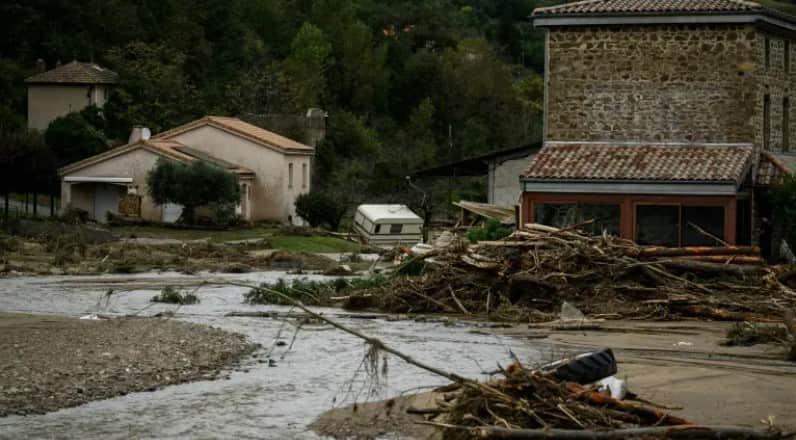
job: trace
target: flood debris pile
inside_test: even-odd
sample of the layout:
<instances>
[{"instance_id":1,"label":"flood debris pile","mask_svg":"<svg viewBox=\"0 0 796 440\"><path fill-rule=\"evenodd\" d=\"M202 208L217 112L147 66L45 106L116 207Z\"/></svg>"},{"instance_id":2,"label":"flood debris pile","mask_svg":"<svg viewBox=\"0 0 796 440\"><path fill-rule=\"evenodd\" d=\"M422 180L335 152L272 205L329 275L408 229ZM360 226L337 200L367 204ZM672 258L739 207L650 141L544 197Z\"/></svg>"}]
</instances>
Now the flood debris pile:
<instances>
[{"instance_id":1,"label":"flood debris pile","mask_svg":"<svg viewBox=\"0 0 796 440\"><path fill-rule=\"evenodd\" d=\"M440 416L435 418L445 425L449 425L446 438L471 438L475 433L490 432L493 427L501 427L509 430L526 429L554 429L585 430L634 428L644 426L660 426L687 425L691 422L635 401L615 399L588 386L558 380L554 375L543 371L530 369L516 363L501 372L503 377L490 382L478 383L471 382L446 388L445 401L440 402Z\"/></svg>"},{"instance_id":2,"label":"flood debris pile","mask_svg":"<svg viewBox=\"0 0 796 440\"><path fill-rule=\"evenodd\" d=\"M786 268L766 266L758 255L760 250L751 247L683 248L676 249L639 246L630 241L607 235L587 236L577 231L530 224L503 240L482 242L466 247L439 249L417 257L409 264L422 267L420 277L397 276L382 287L363 292L350 303L401 313L439 312L472 315L489 315L492 319L549 320L565 300L593 317L678 319L684 316L723 320L768 320L781 317L784 311L796 307L796 295L780 276L790 273Z\"/></svg>"}]
</instances>

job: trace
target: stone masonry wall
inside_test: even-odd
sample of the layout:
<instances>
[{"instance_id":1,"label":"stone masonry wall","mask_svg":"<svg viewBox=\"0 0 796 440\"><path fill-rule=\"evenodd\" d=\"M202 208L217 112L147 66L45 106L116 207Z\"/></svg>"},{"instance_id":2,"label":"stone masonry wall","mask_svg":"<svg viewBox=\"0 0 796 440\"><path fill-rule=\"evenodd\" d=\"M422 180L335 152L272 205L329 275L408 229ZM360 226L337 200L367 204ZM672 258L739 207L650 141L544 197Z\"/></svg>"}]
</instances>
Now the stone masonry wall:
<instances>
[{"instance_id":1,"label":"stone masonry wall","mask_svg":"<svg viewBox=\"0 0 796 440\"><path fill-rule=\"evenodd\" d=\"M650 26L588 27L554 28L549 32L549 62L547 78L546 140L558 140L693 142L749 142L753 134L755 91L754 68L758 33L752 26L730 25L696 26L656 25Z\"/></svg>"},{"instance_id":2,"label":"stone masonry wall","mask_svg":"<svg viewBox=\"0 0 796 440\"><path fill-rule=\"evenodd\" d=\"M794 135L796 128L794 121L796 106L796 75L794 59L796 55L796 42L770 33L760 31L755 34L756 55L754 76L756 84L756 91L753 116L754 136L755 145L762 148L764 135L763 111L765 96L770 96L770 127L769 150L776 151L795 151ZM789 119L787 123L783 118L783 110L785 97L789 99ZM789 127L789 145L783 145L783 126L786 122ZM765 62L765 45L769 44L769 63ZM790 65L786 68L785 50L790 54L788 60Z\"/></svg>"}]
</instances>

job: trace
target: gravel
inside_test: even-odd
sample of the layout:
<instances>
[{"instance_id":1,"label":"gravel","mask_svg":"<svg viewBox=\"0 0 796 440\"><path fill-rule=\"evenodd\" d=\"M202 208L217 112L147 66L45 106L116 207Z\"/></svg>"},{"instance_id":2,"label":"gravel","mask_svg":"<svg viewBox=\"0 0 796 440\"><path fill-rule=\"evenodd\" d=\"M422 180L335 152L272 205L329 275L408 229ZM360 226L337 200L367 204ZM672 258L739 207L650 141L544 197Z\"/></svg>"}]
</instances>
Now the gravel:
<instances>
[{"instance_id":1,"label":"gravel","mask_svg":"<svg viewBox=\"0 0 796 440\"><path fill-rule=\"evenodd\" d=\"M141 391L151 391L167 385L216 377L222 368L232 365L253 351L254 347L243 336L202 325L166 319L126 318L107 320L83 320L46 316L0 314L0 417L13 414L21 415L45 413L62 408Z\"/></svg>"}]
</instances>

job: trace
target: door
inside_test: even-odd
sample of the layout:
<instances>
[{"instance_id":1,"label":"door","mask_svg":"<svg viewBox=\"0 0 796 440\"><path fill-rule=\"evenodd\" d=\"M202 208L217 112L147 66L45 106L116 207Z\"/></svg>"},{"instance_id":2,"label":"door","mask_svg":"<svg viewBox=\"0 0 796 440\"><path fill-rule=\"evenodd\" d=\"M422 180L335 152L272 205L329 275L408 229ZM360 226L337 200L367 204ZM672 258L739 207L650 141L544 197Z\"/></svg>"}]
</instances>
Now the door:
<instances>
[{"instance_id":1,"label":"door","mask_svg":"<svg viewBox=\"0 0 796 440\"><path fill-rule=\"evenodd\" d=\"M94 192L94 220L101 223L107 223L107 213L110 212L114 214L118 214L119 198L119 190L116 186L107 184L96 184Z\"/></svg>"}]
</instances>

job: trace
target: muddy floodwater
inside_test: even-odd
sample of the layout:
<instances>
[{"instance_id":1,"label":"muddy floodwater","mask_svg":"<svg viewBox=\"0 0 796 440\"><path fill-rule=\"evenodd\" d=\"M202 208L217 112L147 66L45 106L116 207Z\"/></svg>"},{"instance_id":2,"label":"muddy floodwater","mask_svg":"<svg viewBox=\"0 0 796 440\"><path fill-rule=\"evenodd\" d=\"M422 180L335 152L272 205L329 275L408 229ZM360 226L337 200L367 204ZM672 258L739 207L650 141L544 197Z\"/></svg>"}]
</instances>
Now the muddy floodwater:
<instances>
[{"instance_id":1,"label":"muddy floodwater","mask_svg":"<svg viewBox=\"0 0 796 440\"><path fill-rule=\"evenodd\" d=\"M13 416L0 418L0 439L36 438L101 438L105 439L230 438L315 439L320 438L306 427L317 415L328 409L355 401L378 400L445 383L442 379L393 358L388 358L386 374L376 387L363 372L365 347L362 341L322 324L306 324L296 333L294 320L224 316L231 312L290 311L289 307L243 305L244 288L215 285L198 286L203 280L233 280L253 283L270 282L295 276L270 272L233 275L202 274L189 276L175 273L68 277L25 277L0 279L0 311L79 316L90 314L151 316L163 311L175 311L175 318L208 325L243 334L263 347L255 355L233 370L226 371L222 379L171 386L154 392L138 393L35 416ZM547 346L530 341L473 333L474 324L454 324L440 322L392 321L371 316L361 319L339 309L317 309L342 323L383 339L386 343L432 365L453 369L460 374L474 378L484 378L482 372L510 362L512 353L528 363L547 359L552 355ZM188 307L150 303L150 299L166 284L196 291L202 303ZM278 347L273 342L278 338L286 343ZM264 359L273 347L270 363ZM58 356L58 347L52 347L53 356Z\"/></svg>"}]
</instances>

